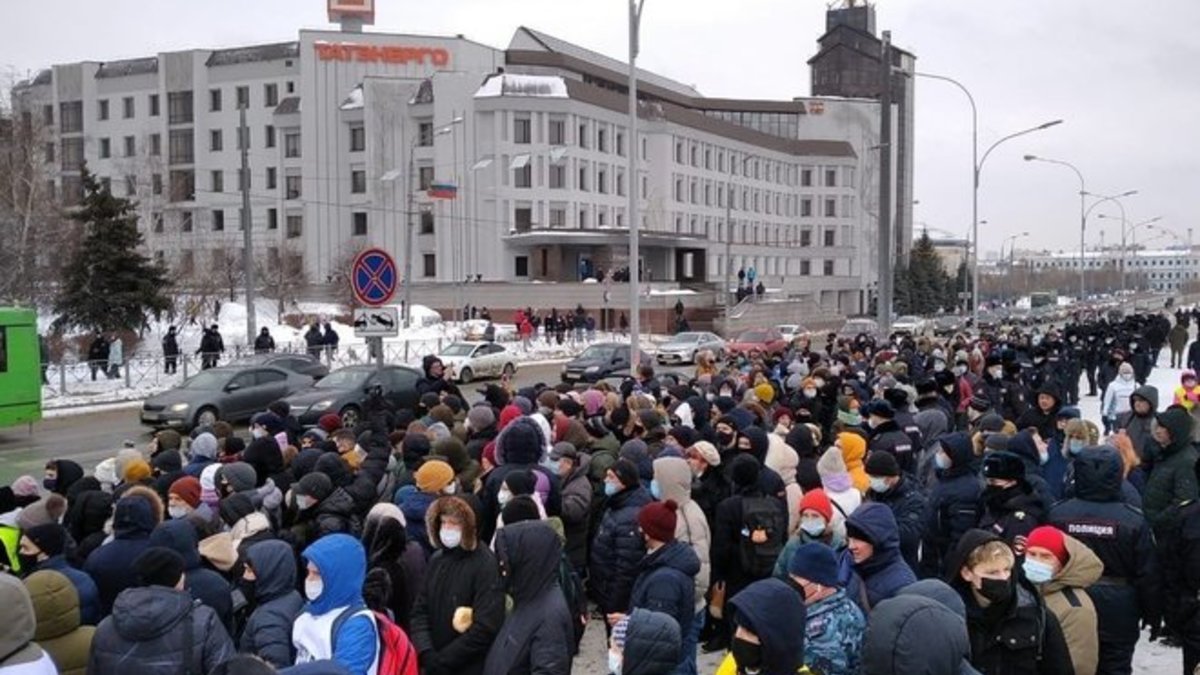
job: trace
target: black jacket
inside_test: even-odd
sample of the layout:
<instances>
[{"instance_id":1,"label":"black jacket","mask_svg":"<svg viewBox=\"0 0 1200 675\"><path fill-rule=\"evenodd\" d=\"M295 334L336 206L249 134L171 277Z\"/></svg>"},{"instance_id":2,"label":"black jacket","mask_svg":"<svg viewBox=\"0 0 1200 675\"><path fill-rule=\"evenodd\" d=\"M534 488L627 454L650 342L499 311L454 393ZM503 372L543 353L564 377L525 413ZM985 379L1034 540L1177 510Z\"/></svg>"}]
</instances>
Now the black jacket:
<instances>
[{"instance_id":1,"label":"black jacket","mask_svg":"<svg viewBox=\"0 0 1200 675\"><path fill-rule=\"evenodd\" d=\"M185 564L185 588L195 600L213 609L227 631L232 629L232 606L230 585L220 574L202 566L198 550L198 536L195 527L186 519L175 519L160 524L149 537L150 545L170 548L180 554Z\"/></svg>"},{"instance_id":2,"label":"black jacket","mask_svg":"<svg viewBox=\"0 0 1200 675\"><path fill-rule=\"evenodd\" d=\"M622 668L622 675L656 675L675 672L680 662L681 635L678 626L667 614L641 609L635 609L630 612L627 626Z\"/></svg>"},{"instance_id":3,"label":"black jacket","mask_svg":"<svg viewBox=\"0 0 1200 675\"><path fill-rule=\"evenodd\" d=\"M239 652L254 654L279 668L294 664L295 652L292 641L292 625L303 609L304 600L296 590L296 562L291 548L283 541L273 540L253 544L246 551L247 564L254 570L256 578L252 585L252 593L255 606L242 631L238 645Z\"/></svg>"},{"instance_id":4,"label":"black jacket","mask_svg":"<svg viewBox=\"0 0 1200 675\"><path fill-rule=\"evenodd\" d=\"M978 527L989 531L1011 544L1015 543L1017 537L1025 537L1044 521L1049 507L1042 496L1036 493L1026 480L1021 480L1014 486L1003 489L992 487L985 487L983 493L983 511Z\"/></svg>"},{"instance_id":5,"label":"black jacket","mask_svg":"<svg viewBox=\"0 0 1200 675\"><path fill-rule=\"evenodd\" d=\"M1164 617L1169 627L1186 638L1188 644L1200 643L1200 502L1193 501L1173 508L1169 527L1163 529L1163 537L1159 543L1162 554L1162 566L1164 586Z\"/></svg>"},{"instance_id":6,"label":"black jacket","mask_svg":"<svg viewBox=\"0 0 1200 675\"><path fill-rule=\"evenodd\" d=\"M117 673L136 673L140 675L177 675L182 672L207 673L234 655L233 643L212 609L194 601L187 592L159 586L129 588L121 593L114 604L112 615L103 620L93 636L87 671L90 675ZM185 668L188 653L191 667ZM185 640L190 635L190 649Z\"/></svg>"},{"instance_id":7,"label":"black jacket","mask_svg":"<svg viewBox=\"0 0 1200 675\"><path fill-rule=\"evenodd\" d=\"M954 545L964 533L977 525L980 514L979 501L982 489L981 481L972 466L973 452L970 442L965 433L957 432L943 436L942 445L954 464L948 469L936 471L937 478L927 501L923 522L921 572L921 577L937 577L943 575L945 562Z\"/></svg>"},{"instance_id":8,"label":"black jacket","mask_svg":"<svg viewBox=\"0 0 1200 675\"><path fill-rule=\"evenodd\" d=\"M871 452L879 451L888 452L896 458L902 472L910 474L916 474L916 454L921 446L915 445L909 434L904 431L895 420L888 420L876 427L872 432L868 447Z\"/></svg>"},{"instance_id":9,"label":"black jacket","mask_svg":"<svg viewBox=\"0 0 1200 675\"><path fill-rule=\"evenodd\" d=\"M867 494L867 500L885 504L892 511L897 523L900 540L900 550L905 561L914 572L919 569L918 553L921 541L924 514L926 507L926 498L912 479L903 475L899 482L885 493L877 493L871 489Z\"/></svg>"},{"instance_id":10,"label":"black jacket","mask_svg":"<svg viewBox=\"0 0 1200 675\"><path fill-rule=\"evenodd\" d=\"M638 564L638 575L634 583L630 598L630 609L642 608L671 615L685 635L691 629L695 612L695 576L700 572L700 560L690 545L679 541L672 541L645 556Z\"/></svg>"},{"instance_id":11,"label":"black jacket","mask_svg":"<svg viewBox=\"0 0 1200 675\"><path fill-rule=\"evenodd\" d=\"M593 539L590 557L588 588L591 597L605 613L627 611L634 580L637 574L637 565L644 555L644 542L637 523L638 511L652 500L645 488L636 485L608 498L598 531Z\"/></svg>"},{"instance_id":12,"label":"black jacket","mask_svg":"<svg viewBox=\"0 0 1200 675\"><path fill-rule=\"evenodd\" d=\"M1054 506L1049 513L1049 523L1083 542L1101 559L1104 569L1101 579L1087 590L1096 607L1101 641L1129 642L1138 640L1138 618L1154 621L1161 615L1161 579L1150 526L1140 511L1121 500L1122 463L1117 450L1107 447L1087 448L1074 460L1075 496Z\"/></svg>"}]
</instances>

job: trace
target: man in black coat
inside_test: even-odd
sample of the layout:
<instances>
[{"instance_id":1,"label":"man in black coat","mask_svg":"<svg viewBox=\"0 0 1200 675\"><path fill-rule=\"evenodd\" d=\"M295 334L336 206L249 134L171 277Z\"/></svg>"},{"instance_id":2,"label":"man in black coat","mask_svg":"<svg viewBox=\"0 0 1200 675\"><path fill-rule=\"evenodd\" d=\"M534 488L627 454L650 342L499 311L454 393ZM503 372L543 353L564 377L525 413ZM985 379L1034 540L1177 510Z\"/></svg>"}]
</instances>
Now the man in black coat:
<instances>
[{"instance_id":1,"label":"man in black coat","mask_svg":"<svg viewBox=\"0 0 1200 675\"><path fill-rule=\"evenodd\" d=\"M108 371L108 361L110 350L110 345L108 341L101 332L97 331L88 349L88 359L90 372L92 381L96 380L97 371L105 373Z\"/></svg>"},{"instance_id":2,"label":"man in black coat","mask_svg":"<svg viewBox=\"0 0 1200 675\"><path fill-rule=\"evenodd\" d=\"M926 498L914 480L903 475L894 456L886 452L872 452L867 457L865 469L870 481L870 487L866 495L867 501L883 503L892 511L898 527L902 557L913 571L919 569L918 553L920 546L922 530L922 519L926 506Z\"/></svg>"},{"instance_id":3,"label":"man in black coat","mask_svg":"<svg viewBox=\"0 0 1200 675\"><path fill-rule=\"evenodd\" d=\"M174 374L177 369L177 364L180 351L177 339L177 334L175 326L170 326L167 333L162 340L162 346L164 358L164 374Z\"/></svg>"},{"instance_id":4,"label":"man in black coat","mask_svg":"<svg viewBox=\"0 0 1200 675\"><path fill-rule=\"evenodd\" d=\"M1152 635L1157 633L1161 612L1161 580L1150 526L1139 510L1123 502L1121 491L1123 468L1121 457L1115 449L1103 446L1085 449L1074 461L1075 496L1054 506L1050 512L1048 522L1086 544L1104 563L1102 578L1087 590L1096 608L1100 648L1098 673L1128 673L1139 634L1138 618L1151 626Z\"/></svg>"},{"instance_id":5,"label":"man in black coat","mask_svg":"<svg viewBox=\"0 0 1200 675\"><path fill-rule=\"evenodd\" d=\"M1183 672L1192 673L1200 662L1200 501L1189 501L1169 508L1169 525L1161 530L1163 536L1159 542L1164 585L1164 617L1168 626L1178 637L1182 645L1184 668Z\"/></svg>"},{"instance_id":6,"label":"man in black coat","mask_svg":"<svg viewBox=\"0 0 1200 675\"><path fill-rule=\"evenodd\" d=\"M917 469L915 449L921 446L914 445L910 436L896 423L896 410L886 400L875 400L868 404L863 411L871 430L868 448L869 452L887 452L894 456L901 470L906 473L915 474Z\"/></svg>"},{"instance_id":7,"label":"man in black coat","mask_svg":"<svg viewBox=\"0 0 1200 675\"><path fill-rule=\"evenodd\" d=\"M977 525L979 517L979 502L982 486L974 466L974 455L970 439L965 433L955 432L943 436L935 452L936 481L929 495L923 519L921 577L939 577L945 572L944 565L955 544L964 533Z\"/></svg>"}]
</instances>

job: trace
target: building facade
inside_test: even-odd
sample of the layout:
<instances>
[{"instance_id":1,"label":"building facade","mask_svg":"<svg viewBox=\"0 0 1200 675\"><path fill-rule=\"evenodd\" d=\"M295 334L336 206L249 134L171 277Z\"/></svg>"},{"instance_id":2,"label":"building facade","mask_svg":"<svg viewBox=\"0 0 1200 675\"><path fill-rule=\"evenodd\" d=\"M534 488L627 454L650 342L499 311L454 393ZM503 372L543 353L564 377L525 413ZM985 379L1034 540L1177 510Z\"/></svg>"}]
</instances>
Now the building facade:
<instances>
[{"instance_id":1,"label":"building facade","mask_svg":"<svg viewBox=\"0 0 1200 675\"><path fill-rule=\"evenodd\" d=\"M640 266L645 280L721 286L738 271L753 268L768 286L846 314L860 312L875 281L875 199L878 177L871 147L878 143L878 103L872 100L804 98L788 101L752 101L704 98L694 89L649 72L639 72L639 135L628 138L626 69L621 62L522 27L504 50L453 37L303 30L295 42L222 50L189 50L118 62L85 62L55 66L13 89L15 108L39 120L44 130L47 175L65 204L79 200L82 164L110 184L115 195L136 198L147 249L174 269L182 284L241 268L245 222L251 227L255 256L268 271L291 263L308 283L339 283L355 253L371 245L392 251L415 283L482 281L578 281L629 270L627 192L636 180L642 237ZM639 153L638 176L626 176L629 151ZM251 213L242 217L241 181L247 181ZM240 173L242 145L248 149L249 175Z\"/></svg>"},{"instance_id":2,"label":"building facade","mask_svg":"<svg viewBox=\"0 0 1200 675\"><path fill-rule=\"evenodd\" d=\"M1140 249L1126 251L1124 255L1128 288L1166 292L1177 291L1185 286L1200 281L1200 248L1181 247L1164 249ZM1022 255L1019 251L1015 258L1015 265L1024 267L1034 274L1051 271L1067 271L1078 274L1081 264L1079 252L1043 252ZM1087 251L1083 261L1085 275L1106 272L1119 279L1123 255L1119 249L1107 250Z\"/></svg>"}]
</instances>

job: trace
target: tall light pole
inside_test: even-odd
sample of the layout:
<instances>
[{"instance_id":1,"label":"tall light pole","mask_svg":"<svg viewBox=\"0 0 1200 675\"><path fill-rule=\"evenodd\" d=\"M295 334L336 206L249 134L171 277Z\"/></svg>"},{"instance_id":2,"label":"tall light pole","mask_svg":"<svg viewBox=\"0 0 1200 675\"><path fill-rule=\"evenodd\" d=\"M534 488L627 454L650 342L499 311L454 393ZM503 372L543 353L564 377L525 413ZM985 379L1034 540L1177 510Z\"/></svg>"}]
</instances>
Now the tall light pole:
<instances>
[{"instance_id":1,"label":"tall light pole","mask_svg":"<svg viewBox=\"0 0 1200 675\"><path fill-rule=\"evenodd\" d=\"M1029 236L1029 232L1022 232L1022 233L1011 235L1002 242L1000 250L1001 262L1003 259L1003 252L1006 244L1010 244L1009 253L1009 259L1008 272L1005 276L1005 288L1009 289L1014 267L1015 249L1015 243L1017 239ZM1011 295L1011 290L1006 290L1006 295Z\"/></svg>"},{"instance_id":2,"label":"tall light pole","mask_svg":"<svg viewBox=\"0 0 1200 675\"><path fill-rule=\"evenodd\" d=\"M1136 245L1136 230L1140 227L1145 227L1149 228L1151 225L1160 221L1162 217L1158 216L1148 220L1131 224L1127 223L1125 213L1123 206L1119 200L1115 199L1113 201L1119 206L1121 211L1122 245L1122 291L1126 290L1125 286L1126 262L1126 238L1129 237L1129 246L1134 249L1134 257L1137 258ZM1098 214L1097 218L1116 220L1106 214ZM1135 291L1137 285L1135 282Z\"/></svg>"},{"instance_id":3,"label":"tall light pole","mask_svg":"<svg viewBox=\"0 0 1200 675\"><path fill-rule=\"evenodd\" d=\"M464 235L463 228L465 223L459 222L449 229L450 248L454 253L451 257L451 277L453 281L455 292L455 307L451 316L457 316L462 305L461 286L462 271L460 263L464 246L456 246L454 240L455 234ZM434 137L451 135L453 143L452 181L456 190L455 204L451 204L451 222L455 221L454 214L457 203L457 191L460 187L458 169L458 136L456 132L456 127L464 123L464 117L456 116L447 124L435 130ZM470 317L463 316L462 320L464 321Z\"/></svg>"},{"instance_id":4,"label":"tall light pole","mask_svg":"<svg viewBox=\"0 0 1200 675\"><path fill-rule=\"evenodd\" d=\"M1079 295L1080 303L1086 299L1086 280L1085 276L1086 262L1085 234L1086 230L1086 198L1087 192L1084 178L1081 171L1074 165L1065 161L1039 157L1035 155L1028 154L1024 156L1025 161L1038 161L1063 166L1072 170L1079 179L1080 187L1079 193L1080 199L1080 256L1079 279L1080 288Z\"/></svg>"},{"instance_id":5,"label":"tall light pole","mask_svg":"<svg viewBox=\"0 0 1200 675\"><path fill-rule=\"evenodd\" d=\"M919 72L915 72L914 75L947 82L957 87L966 95L971 106L972 114L972 237L975 246L972 258L972 316L977 324L979 300L979 275L978 256L980 247L978 209L978 196L981 170L988 155L1001 143L1023 135L1046 129L1061 123L1063 120L1055 120L1003 137L991 145L984 154L982 158L978 158L978 115L976 103L969 90L960 82L948 76Z\"/></svg>"},{"instance_id":6,"label":"tall light pole","mask_svg":"<svg viewBox=\"0 0 1200 675\"><path fill-rule=\"evenodd\" d=\"M1086 196L1094 197L1098 199L1085 211L1085 220L1090 213L1102 203L1111 202L1117 204L1122 214L1121 219L1123 226L1125 222L1125 210L1123 204L1120 200L1126 197L1132 196L1137 194L1138 190L1134 189L1117 195L1106 196L1088 192ZM1126 233L1122 226L1122 235L1120 265L1121 289L1123 293L1126 289L1126 281L1125 274L1126 270L1125 247L1125 239Z\"/></svg>"},{"instance_id":7,"label":"tall light pole","mask_svg":"<svg viewBox=\"0 0 1200 675\"><path fill-rule=\"evenodd\" d=\"M637 133L637 83L636 60L639 50L639 29L644 0L629 0L629 45L628 104L629 110L628 173L628 202L627 215L629 223L630 289L630 375L636 375L640 359L640 285L638 201L638 179L637 170L640 145Z\"/></svg>"}]
</instances>

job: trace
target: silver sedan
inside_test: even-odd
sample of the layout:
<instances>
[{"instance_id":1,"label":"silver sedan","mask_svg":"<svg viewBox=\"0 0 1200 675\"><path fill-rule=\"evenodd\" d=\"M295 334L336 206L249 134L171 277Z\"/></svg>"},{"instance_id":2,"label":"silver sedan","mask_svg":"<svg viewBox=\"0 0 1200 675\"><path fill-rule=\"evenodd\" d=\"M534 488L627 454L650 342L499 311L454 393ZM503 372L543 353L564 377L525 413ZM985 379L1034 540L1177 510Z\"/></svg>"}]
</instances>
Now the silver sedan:
<instances>
[{"instance_id":1,"label":"silver sedan","mask_svg":"<svg viewBox=\"0 0 1200 675\"><path fill-rule=\"evenodd\" d=\"M708 349L719 360L723 358L725 343L723 339L713 333L705 332L683 332L671 337L668 341L660 345L657 351L656 360L659 364L674 364L695 363L696 355Z\"/></svg>"}]
</instances>

